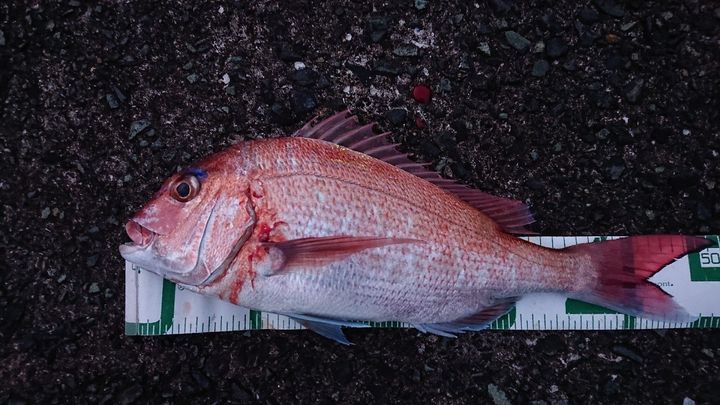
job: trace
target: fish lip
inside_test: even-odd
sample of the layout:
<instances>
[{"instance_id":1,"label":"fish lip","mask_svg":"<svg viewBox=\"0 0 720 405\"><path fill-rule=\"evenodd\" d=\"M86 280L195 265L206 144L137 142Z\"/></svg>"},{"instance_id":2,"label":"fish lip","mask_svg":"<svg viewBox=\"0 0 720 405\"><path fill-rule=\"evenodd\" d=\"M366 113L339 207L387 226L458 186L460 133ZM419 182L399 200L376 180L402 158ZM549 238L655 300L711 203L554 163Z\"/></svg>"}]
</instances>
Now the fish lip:
<instances>
[{"instance_id":1,"label":"fish lip","mask_svg":"<svg viewBox=\"0 0 720 405\"><path fill-rule=\"evenodd\" d=\"M150 246L141 246L136 244L132 242L128 242L123 244L119 246L119 251L122 257L130 262L130 256L139 251L145 250Z\"/></svg>"},{"instance_id":2,"label":"fish lip","mask_svg":"<svg viewBox=\"0 0 720 405\"><path fill-rule=\"evenodd\" d=\"M131 240L131 242L125 243L119 246L119 250L122 257L129 261L133 261L129 259L136 253L150 248L157 237L156 233L141 225L136 220L130 219L125 226L126 233Z\"/></svg>"},{"instance_id":3,"label":"fish lip","mask_svg":"<svg viewBox=\"0 0 720 405\"><path fill-rule=\"evenodd\" d=\"M126 233L131 240L133 244L137 246L142 248L146 248L150 246L154 241L157 236L157 234L146 227L142 225L137 221L133 219L130 219L125 226Z\"/></svg>"}]
</instances>

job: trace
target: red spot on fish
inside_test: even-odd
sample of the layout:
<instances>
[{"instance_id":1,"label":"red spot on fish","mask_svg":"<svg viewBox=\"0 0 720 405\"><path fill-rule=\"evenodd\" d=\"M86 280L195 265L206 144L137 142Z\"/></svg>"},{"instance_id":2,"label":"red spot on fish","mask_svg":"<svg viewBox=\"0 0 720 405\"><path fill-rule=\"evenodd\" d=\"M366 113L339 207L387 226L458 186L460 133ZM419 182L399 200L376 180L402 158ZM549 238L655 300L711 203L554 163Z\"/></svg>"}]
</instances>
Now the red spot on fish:
<instances>
[{"instance_id":1,"label":"red spot on fish","mask_svg":"<svg viewBox=\"0 0 720 405\"><path fill-rule=\"evenodd\" d=\"M419 84L414 87L412 91L412 95L413 99L419 103L423 104L427 104L431 101L432 93L430 88L426 85L422 84Z\"/></svg>"},{"instance_id":2,"label":"red spot on fish","mask_svg":"<svg viewBox=\"0 0 720 405\"><path fill-rule=\"evenodd\" d=\"M239 294L244 284L244 278L242 274L238 274L238 275L233 281L230 290L229 301L235 304L239 304L238 299Z\"/></svg>"},{"instance_id":3,"label":"red spot on fish","mask_svg":"<svg viewBox=\"0 0 720 405\"><path fill-rule=\"evenodd\" d=\"M228 300L234 304L241 305L239 301L239 295L243 288L247 280L250 280L252 289L255 289L254 282L255 276L256 274L252 267L253 254L247 255L248 265L244 268L238 264L236 277L232 282L230 286L230 292Z\"/></svg>"},{"instance_id":4,"label":"red spot on fish","mask_svg":"<svg viewBox=\"0 0 720 405\"><path fill-rule=\"evenodd\" d=\"M270 236L270 232L272 231L272 227L265 223L263 223L258 225L258 229L257 238L260 242L266 242L268 241Z\"/></svg>"},{"instance_id":5,"label":"red spot on fish","mask_svg":"<svg viewBox=\"0 0 720 405\"><path fill-rule=\"evenodd\" d=\"M415 117L415 124L418 129L424 129L427 127L427 123L425 121L421 116L417 115Z\"/></svg>"}]
</instances>

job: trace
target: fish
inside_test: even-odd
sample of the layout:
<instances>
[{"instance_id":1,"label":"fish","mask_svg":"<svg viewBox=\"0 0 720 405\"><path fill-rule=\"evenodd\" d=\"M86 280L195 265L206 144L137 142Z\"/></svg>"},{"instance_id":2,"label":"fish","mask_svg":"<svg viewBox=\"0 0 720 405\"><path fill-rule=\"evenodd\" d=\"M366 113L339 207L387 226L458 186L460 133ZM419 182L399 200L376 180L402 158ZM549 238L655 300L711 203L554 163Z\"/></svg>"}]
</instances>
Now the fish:
<instances>
[{"instance_id":1,"label":"fish","mask_svg":"<svg viewBox=\"0 0 720 405\"><path fill-rule=\"evenodd\" d=\"M520 298L531 293L555 293L628 314L656 320L688 321L694 318L667 293L647 279L674 260L713 244L705 238L681 235L643 235L554 249L538 246L519 238L535 220L527 203L492 195L442 176L398 150L398 145L389 142L389 133L376 133L375 123L363 124L347 110L321 120L316 117L290 136L241 141L171 175L145 205L130 218L124 228L131 241L118 247L124 259L196 292L248 308L286 315L321 335L344 344L351 344L341 328L365 326L366 322L398 321L410 324L420 331L450 337L487 328L491 322L509 312Z\"/></svg>"}]
</instances>

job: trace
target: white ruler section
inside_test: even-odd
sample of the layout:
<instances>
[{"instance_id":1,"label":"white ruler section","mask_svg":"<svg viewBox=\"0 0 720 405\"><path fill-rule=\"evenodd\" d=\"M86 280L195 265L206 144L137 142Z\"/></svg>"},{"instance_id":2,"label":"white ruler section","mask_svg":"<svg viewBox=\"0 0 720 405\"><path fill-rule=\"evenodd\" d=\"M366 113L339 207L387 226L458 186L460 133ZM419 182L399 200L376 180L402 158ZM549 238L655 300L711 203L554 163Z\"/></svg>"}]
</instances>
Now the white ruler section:
<instances>
[{"instance_id":1,"label":"white ruler section","mask_svg":"<svg viewBox=\"0 0 720 405\"><path fill-rule=\"evenodd\" d=\"M665 323L629 316L554 294L534 294L523 297L512 311L492 324L491 329L520 330L598 330L720 327L720 248L715 247L680 258L649 279L674 297L676 301L692 314L698 316L698 321L685 323ZM126 262L126 335L152 335L239 331L255 329L304 329L301 325L285 316L246 309L217 299L193 293L133 264ZM558 237L540 236L523 238L534 243L553 248L561 248L577 244L618 237ZM369 323L367 327L407 327L408 325L398 322ZM718 242L718 236L707 236Z\"/></svg>"}]
</instances>

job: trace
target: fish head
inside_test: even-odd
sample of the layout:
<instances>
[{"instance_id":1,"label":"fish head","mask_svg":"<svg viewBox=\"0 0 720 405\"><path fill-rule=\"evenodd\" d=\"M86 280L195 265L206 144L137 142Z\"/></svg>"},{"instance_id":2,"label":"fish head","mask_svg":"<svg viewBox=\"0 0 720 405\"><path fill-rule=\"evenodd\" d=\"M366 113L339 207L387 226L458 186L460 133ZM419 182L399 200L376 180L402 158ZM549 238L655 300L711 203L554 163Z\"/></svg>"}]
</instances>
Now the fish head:
<instances>
[{"instance_id":1,"label":"fish head","mask_svg":"<svg viewBox=\"0 0 720 405\"><path fill-rule=\"evenodd\" d=\"M225 163L232 158L220 153L175 174L166 180L160 189L125 225L125 230L132 242L120 245L120 253L126 260L170 280L189 286L205 286L225 272L246 240L250 237L255 221L255 217L249 197L249 182L237 166Z\"/></svg>"}]
</instances>

